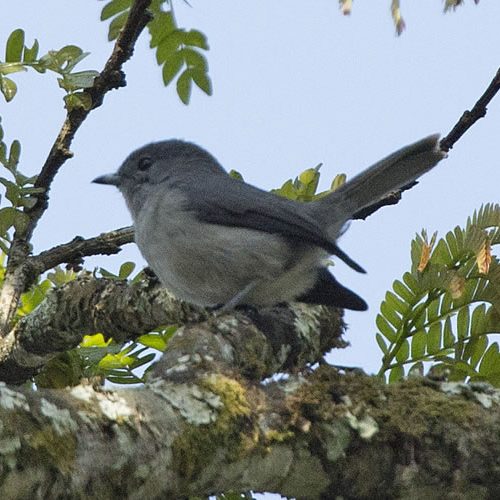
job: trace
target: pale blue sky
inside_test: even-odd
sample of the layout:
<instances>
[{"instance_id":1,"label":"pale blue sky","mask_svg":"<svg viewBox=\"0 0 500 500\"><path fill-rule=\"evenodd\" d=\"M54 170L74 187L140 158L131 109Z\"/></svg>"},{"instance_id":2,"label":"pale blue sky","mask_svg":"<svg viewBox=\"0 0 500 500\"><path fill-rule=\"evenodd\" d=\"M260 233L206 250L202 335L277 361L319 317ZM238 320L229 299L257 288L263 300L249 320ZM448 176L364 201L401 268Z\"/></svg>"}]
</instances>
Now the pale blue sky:
<instances>
[{"instance_id":1,"label":"pale blue sky","mask_svg":"<svg viewBox=\"0 0 500 500\"><path fill-rule=\"evenodd\" d=\"M215 90L212 98L194 90L191 105L181 105L172 88L165 89L145 36L140 38L134 58L125 66L129 87L106 95L104 106L93 112L78 133L72 147L76 157L66 164L52 187L50 209L38 227L34 240L36 252L66 241L78 234L86 237L131 223L121 196L115 190L89 183L97 175L115 170L131 150L149 141L175 137L193 140L211 151L225 167L239 170L247 181L269 190L308 167L323 161L324 187L338 171L353 174L401 146L434 132L447 133L466 107L471 107L490 81L499 66L500 2L484 0L476 7L471 0L453 14L442 15L442 1L434 0L402 2L408 30L397 39L389 13L389 1L356 0L352 17L342 17L336 0L268 0L211 2L191 0L192 8L177 0L176 13L180 26L198 28L207 34L211 49L207 55ZM364 222L353 223L341 242L342 248L367 269L368 275L359 275L339 262L334 271L339 279L368 300L369 312L348 312L345 317L350 326L347 336L353 347L330 356L333 363L361 366L371 372L379 367L380 355L374 339L374 320L386 289L408 268L410 240L423 227L441 234L459 224L484 202L499 200L500 97L491 104L488 116L467 133L443 163L408 194L398 206L385 208ZM14 28L25 28L28 42L37 37L43 52L71 43L91 52L81 69L101 69L112 48L106 40L107 24L98 21L103 2L50 0L43 2L20 0L3 5L0 20L0 47ZM0 113L8 141L18 137L24 146L20 170L30 174L37 174L63 120L62 93L52 75L14 74L20 92L11 104L0 103ZM142 261L136 249L129 244L119 257L89 258L87 265L116 269L122 260Z\"/></svg>"}]
</instances>

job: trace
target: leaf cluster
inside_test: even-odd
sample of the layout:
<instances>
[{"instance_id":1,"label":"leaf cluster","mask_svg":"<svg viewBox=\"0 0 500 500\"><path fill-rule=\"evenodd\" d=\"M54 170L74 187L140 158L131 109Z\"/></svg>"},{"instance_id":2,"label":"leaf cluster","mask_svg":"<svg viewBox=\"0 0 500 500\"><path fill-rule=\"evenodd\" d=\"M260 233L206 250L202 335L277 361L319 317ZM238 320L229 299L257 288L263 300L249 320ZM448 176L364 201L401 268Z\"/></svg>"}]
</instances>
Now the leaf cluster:
<instances>
[{"instance_id":1,"label":"leaf cluster","mask_svg":"<svg viewBox=\"0 0 500 500\"><path fill-rule=\"evenodd\" d=\"M166 327L161 326L151 332L140 336L133 342L118 345L111 338L105 339L102 333L97 332L93 335L87 335L76 349L66 351L49 362L35 379L38 386L57 388L77 384L83 379L107 381L120 384L128 384L143 383L152 367L151 363L159 352L163 352L166 348L169 340L178 328L171 325ZM21 298L21 304L17 311L16 320L33 312L46 298L50 291L75 279L81 274L69 269L65 270L57 267L34 285ZM144 278L143 271L131 276L136 264L125 262L121 266L117 275L103 269L93 272L109 279L124 280L136 282ZM0 287L5 273L4 261L5 254L0 253ZM143 371L139 376L138 371Z\"/></svg>"},{"instance_id":2,"label":"leaf cluster","mask_svg":"<svg viewBox=\"0 0 500 500\"><path fill-rule=\"evenodd\" d=\"M79 384L82 379L97 380L103 384L105 380L118 384L137 384L145 382L153 366L152 361L156 358L158 353L165 350L169 340L176 331L177 326L160 327L149 333L138 337L136 341L123 344L117 344L111 339L105 339L102 333L86 335L78 347L63 353L49 362L35 379L37 386L56 388Z\"/></svg>"},{"instance_id":3,"label":"leaf cluster","mask_svg":"<svg viewBox=\"0 0 500 500\"><path fill-rule=\"evenodd\" d=\"M10 240L9 230L12 228L22 231L30 219L27 214L23 212L23 208L31 208L36 202L36 194L43 192L43 189L33 187L36 180L36 176L28 177L21 173L18 168L21 152L21 143L17 140L13 140L10 147L3 141L4 133L0 120L0 163L6 171L6 176L0 176L0 183L4 189L4 197L11 205L0 208L0 250L7 254Z\"/></svg>"},{"instance_id":4,"label":"leaf cluster","mask_svg":"<svg viewBox=\"0 0 500 500\"><path fill-rule=\"evenodd\" d=\"M320 178L320 169L323 164L318 164L316 167L307 169L302 172L294 179L289 179L279 188L271 190L272 192L283 197L297 201L306 202L317 200L327 195L345 183L346 178L346 174L339 174L335 176L330 185L330 189L317 193L317 190Z\"/></svg>"},{"instance_id":5,"label":"leaf cluster","mask_svg":"<svg viewBox=\"0 0 500 500\"><path fill-rule=\"evenodd\" d=\"M212 95L212 84L208 74L208 63L201 51L209 49L206 37L202 32L193 29L189 30L179 28L175 18L172 1L162 0L153 0L149 9L153 15L153 19L147 24L150 36L150 47L156 50L156 61L162 68L163 85L168 86L177 76L176 85L177 93L182 102L187 105L190 100L193 83L208 95ZM103 7L101 14L101 21L111 19L108 32L108 40L115 40L128 19L132 0L112 0Z\"/></svg>"},{"instance_id":6,"label":"leaf cluster","mask_svg":"<svg viewBox=\"0 0 500 500\"><path fill-rule=\"evenodd\" d=\"M21 29L16 29L9 36L6 45L4 62L0 62L0 90L7 102L11 101L17 93L16 83L10 78L6 76L17 72L26 71L31 68L40 73L50 71L60 75L57 79L59 86L67 92L64 98L65 106L68 110L80 107L87 110L91 108L92 102L89 94L84 92L84 89L91 87L98 72L93 70L74 72L75 68L89 53L74 45L68 45L58 50L51 50L42 56L38 56L39 44L36 39L31 47L25 46L25 32Z\"/></svg>"},{"instance_id":7,"label":"leaf cluster","mask_svg":"<svg viewBox=\"0 0 500 500\"><path fill-rule=\"evenodd\" d=\"M407 373L423 373L425 361L433 362L432 372L445 374L450 381L486 381L500 387L500 358L498 342L490 342L491 335L500 332L500 263L490 250L500 243L500 205L487 204L474 213L467 221L465 228L456 227L435 244L435 234L429 243L425 230L413 240L411 249L412 269L393 283L393 290L387 292L376 320L378 331L376 338L383 355L379 376L384 376L388 371L390 383L400 379Z\"/></svg>"}]
</instances>

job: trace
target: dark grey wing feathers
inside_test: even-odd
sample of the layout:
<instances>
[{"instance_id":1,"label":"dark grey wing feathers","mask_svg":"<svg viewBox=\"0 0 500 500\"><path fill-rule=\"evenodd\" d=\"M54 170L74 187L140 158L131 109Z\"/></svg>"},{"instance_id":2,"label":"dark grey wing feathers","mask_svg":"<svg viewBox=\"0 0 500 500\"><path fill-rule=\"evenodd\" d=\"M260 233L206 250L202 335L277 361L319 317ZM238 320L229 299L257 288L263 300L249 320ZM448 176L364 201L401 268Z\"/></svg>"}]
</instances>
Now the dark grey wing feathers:
<instances>
[{"instance_id":1,"label":"dark grey wing feathers","mask_svg":"<svg viewBox=\"0 0 500 500\"><path fill-rule=\"evenodd\" d=\"M227 226L244 227L270 233L276 233L293 240L306 241L324 249L329 253L337 256L352 268L360 272L365 272L362 268L346 255L336 244L328 239L312 217L297 209L295 202L259 189L227 176L221 176L211 178L203 184L190 185L190 189L186 191L189 195L189 207L193 209L199 219L205 222ZM214 198L213 193L221 193Z\"/></svg>"}]
</instances>

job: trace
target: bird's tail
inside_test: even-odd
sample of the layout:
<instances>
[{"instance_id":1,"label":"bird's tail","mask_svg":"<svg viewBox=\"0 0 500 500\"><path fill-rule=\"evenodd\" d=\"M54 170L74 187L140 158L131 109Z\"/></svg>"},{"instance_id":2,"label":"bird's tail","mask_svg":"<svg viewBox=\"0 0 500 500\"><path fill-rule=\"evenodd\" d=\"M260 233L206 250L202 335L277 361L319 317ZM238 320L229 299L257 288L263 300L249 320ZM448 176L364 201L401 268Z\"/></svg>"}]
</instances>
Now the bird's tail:
<instances>
[{"instance_id":1,"label":"bird's tail","mask_svg":"<svg viewBox=\"0 0 500 500\"><path fill-rule=\"evenodd\" d=\"M345 223L349 220L359 211L378 202L389 194L413 182L432 168L447 155L439 147L439 135L435 134L402 148L376 163L347 182L334 192L318 201L312 203L314 212L325 221L329 237L336 239Z\"/></svg>"}]
</instances>

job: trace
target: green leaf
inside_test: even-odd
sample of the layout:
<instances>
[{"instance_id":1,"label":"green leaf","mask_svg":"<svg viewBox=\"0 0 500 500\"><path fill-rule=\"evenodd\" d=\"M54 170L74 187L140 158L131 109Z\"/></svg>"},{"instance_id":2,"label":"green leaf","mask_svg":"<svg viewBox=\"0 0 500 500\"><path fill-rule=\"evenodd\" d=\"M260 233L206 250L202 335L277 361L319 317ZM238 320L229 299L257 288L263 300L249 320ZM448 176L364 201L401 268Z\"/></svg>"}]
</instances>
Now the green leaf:
<instances>
[{"instance_id":1,"label":"green leaf","mask_svg":"<svg viewBox=\"0 0 500 500\"><path fill-rule=\"evenodd\" d=\"M403 301L392 292L388 291L385 296L385 300L390 308L396 311L402 315L406 314L408 312L409 308L408 304Z\"/></svg>"},{"instance_id":2,"label":"green leaf","mask_svg":"<svg viewBox=\"0 0 500 500\"><path fill-rule=\"evenodd\" d=\"M146 334L137 338L137 342L138 342L146 346L157 350L162 352L166 349L167 343L165 339L162 335L158 334Z\"/></svg>"},{"instance_id":3,"label":"green leaf","mask_svg":"<svg viewBox=\"0 0 500 500\"><path fill-rule=\"evenodd\" d=\"M428 330L427 339L427 350L428 354L435 354L440 350L441 346L441 341L442 323L433 323Z\"/></svg>"},{"instance_id":4,"label":"green leaf","mask_svg":"<svg viewBox=\"0 0 500 500\"><path fill-rule=\"evenodd\" d=\"M427 337L426 332L422 330L420 330L412 336L411 341L411 359L418 359L423 357L425 353Z\"/></svg>"},{"instance_id":5,"label":"green leaf","mask_svg":"<svg viewBox=\"0 0 500 500\"><path fill-rule=\"evenodd\" d=\"M386 298L382 303L380 308L381 312L387 320L393 325L395 329L399 328L401 324L401 318L396 312L390 305L387 300L387 293Z\"/></svg>"},{"instance_id":6,"label":"green leaf","mask_svg":"<svg viewBox=\"0 0 500 500\"><path fill-rule=\"evenodd\" d=\"M191 30L187 32L184 32L183 37L183 43L186 45L195 46L205 50L209 50L209 47L206 36L201 32L197 30Z\"/></svg>"},{"instance_id":7,"label":"green leaf","mask_svg":"<svg viewBox=\"0 0 500 500\"><path fill-rule=\"evenodd\" d=\"M409 304L413 304L415 300L415 296L401 281L397 280L393 282L393 288L396 293L404 300Z\"/></svg>"},{"instance_id":8,"label":"green leaf","mask_svg":"<svg viewBox=\"0 0 500 500\"><path fill-rule=\"evenodd\" d=\"M20 232L22 235L26 229L30 221L30 217L25 213L19 210L16 210L16 216L14 221L14 225L16 229L16 231Z\"/></svg>"},{"instance_id":9,"label":"green leaf","mask_svg":"<svg viewBox=\"0 0 500 500\"><path fill-rule=\"evenodd\" d=\"M90 70L89 71L75 72L76 73L65 74L63 78L58 78L59 86L67 91L72 91L80 89L90 88L93 84L96 77L99 76L99 72Z\"/></svg>"},{"instance_id":10,"label":"green leaf","mask_svg":"<svg viewBox=\"0 0 500 500\"><path fill-rule=\"evenodd\" d=\"M462 307L459 311L457 317L457 333L458 339L462 339L467 337L469 333L469 307Z\"/></svg>"},{"instance_id":11,"label":"green leaf","mask_svg":"<svg viewBox=\"0 0 500 500\"><path fill-rule=\"evenodd\" d=\"M107 380L108 380L113 383L118 384L136 384L143 383L142 379L137 377L134 375L127 372L121 372L124 374L119 376L117 375L106 375ZM119 372L117 371L117 373L121 373Z\"/></svg>"},{"instance_id":12,"label":"green leaf","mask_svg":"<svg viewBox=\"0 0 500 500\"><path fill-rule=\"evenodd\" d=\"M21 189L18 185L7 179L0 176L0 183L4 185L6 189L5 197L10 201L13 206L17 206L20 195Z\"/></svg>"},{"instance_id":13,"label":"green leaf","mask_svg":"<svg viewBox=\"0 0 500 500\"><path fill-rule=\"evenodd\" d=\"M89 93L83 91L81 92L75 92L64 96L65 108L69 110L80 108L82 108L86 110L90 110L92 106L92 99Z\"/></svg>"},{"instance_id":14,"label":"green leaf","mask_svg":"<svg viewBox=\"0 0 500 500\"><path fill-rule=\"evenodd\" d=\"M447 317L444 324L443 341L443 347L448 348L449 348L453 347L456 341L455 337L452 330L451 320L450 317Z\"/></svg>"},{"instance_id":15,"label":"green leaf","mask_svg":"<svg viewBox=\"0 0 500 500\"><path fill-rule=\"evenodd\" d=\"M67 45L62 48L54 54L54 58L59 68L67 72L71 71L75 65L83 59L88 56L88 53L83 51L80 47L73 45Z\"/></svg>"},{"instance_id":16,"label":"green leaf","mask_svg":"<svg viewBox=\"0 0 500 500\"><path fill-rule=\"evenodd\" d=\"M115 40L118 36L121 30L124 26L128 18L129 12L125 11L120 14L113 19L110 24L108 32L108 41Z\"/></svg>"},{"instance_id":17,"label":"green leaf","mask_svg":"<svg viewBox=\"0 0 500 500\"><path fill-rule=\"evenodd\" d=\"M228 173L230 177L240 181L244 181L244 179L241 173L233 169L231 169Z\"/></svg>"},{"instance_id":18,"label":"green leaf","mask_svg":"<svg viewBox=\"0 0 500 500\"><path fill-rule=\"evenodd\" d=\"M0 236L4 236L7 232L14 224L16 217L16 209L13 207L5 207L0 209Z\"/></svg>"},{"instance_id":19,"label":"green leaf","mask_svg":"<svg viewBox=\"0 0 500 500\"><path fill-rule=\"evenodd\" d=\"M167 86L172 80L179 72L184 64L184 60L180 52L176 52L164 63L162 73L164 85Z\"/></svg>"},{"instance_id":20,"label":"green leaf","mask_svg":"<svg viewBox=\"0 0 500 500\"><path fill-rule=\"evenodd\" d=\"M106 371L118 368L127 367L134 362L134 358L128 355L127 350L114 354L108 353L99 361L98 365L100 369Z\"/></svg>"},{"instance_id":21,"label":"green leaf","mask_svg":"<svg viewBox=\"0 0 500 500\"><path fill-rule=\"evenodd\" d=\"M385 341L384 340L383 336L379 333L376 333L376 340L379 347L380 348L384 355L388 354L389 350Z\"/></svg>"},{"instance_id":22,"label":"green leaf","mask_svg":"<svg viewBox=\"0 0 500 500\"><path fill-rule=\"evenodd\" d=\"M161 64L171 58L175 53L179 52L179 49L182 43L182 32L179 30L175 30L170 33L163 38L159 44L156 53L156 59L158 64Z\"/></svg>"},{"instance_id":23,"label":"green leaf","mask_svg":"<svg viewBox=\"0 0 500 500\"><path fill-rule=\"evenodd\" d=\"M408 340L405 339L402 343L400 348L399 349L396 353L396 360L401 364L408 360L409 356L409 344Z\"/></svg>"},{"instance_id":24,"label":"green leaf","mask_svg":"<svg viewBox=\"0 0 500 500\"><path fill-rule=\"evenodd\" d=\"M35 40L32 47L31 48L25 47L24 49L23 58L23 62L27 63L31 63L35 61L36 61L38 54L39 49L39 45L38 40L35 39Z\"/></svg>"},{"instance_id":25,"label":"green leaf","mask_svg":"<svg viewBox=\"0 0 500 500\"><path fill-rule=\"evenodd\" d=\"M378 314L376 318L376 325L380 332L390 343L394 343L397 339L397 335L395 330L381 314Z\"/></svg>"},{"instance_id":26,"label":"green leaf","mask_svg":"<svg viewBox=\"0 0 500 500\"><path fill-rule=\"evenodd\" d=\"M500 360L499 347L497 342L493 342L490 346L485 353L482 359L479 369L479 373L486 376L490 374L500 372Z\"/></svg>"},{"instance_id":27,"label":"green leaf","mask_svg":"<svg viewBox=\"0 0 500 500\"><path fill-rule=\"evenodd\" d=\"M3 76L14 73L19 72L27 71L27 68L22 64L24 63L0 63L0 76L3 75Z\"/></svg>"},{"instance_id":28,"label":"green leaf","mask_svg":"<svg viewBox=\"0 0 500 500\"><path fill-rule=\"evenodd\" d=\"M130 8L132 0L113 0L105 5L101 11L100 20L104 21L112 17L121 12Z\"/></svg>"},{"instance_id":29,"label":"green leaf","mask_svg":"<svg viewBox=\"0 0 500 500\"><path fill-rule=\"evenodd\" d=\"M18 310L19 317L30 314L45 298L52 285L49 280L44 280L39 284L35 285L27 292L22 295L21 300L22 306Z\"/></svg>"},{"instance_id":30,"label":"green leaf","mask_svg":"<svg viewBox=\"0 0 500 500\"><path fill-rule=\"evenodd\" d=\"M207 72L208 68L208 64L206 58L198 51L191 48L185 48L181 50L182 54L188 67L192 67L197 69L205 73ZM313 172L317 173L316 171Z\"/></svg>"},{"instance_id":31,"label":"green leaf","mask_svg":"<svg viewBox=\"0 0 500 500\"><path fill-rule=\"evenodd\" d=\"M5 62L17 62L21 61L22 54L24 46L24 41L25 35L23 29L15 29L10 35L7 41L6 48Z\"/></svg>"},{"instance_id":32,"label":"green leaf","mask_svg":"<svg viewBox=\"0 0 500 500\"><path fill-rule=\"evenodd\" d=\"M49 279L55 286L59 287L67 283L76 279L77 275L74 271L70 270L64 270L57 266L53 271L47 274L47 279Z\"/></svg>"},{"instance_id":33,"label":"green leaf","mask_svg":"<svg viewBox=\"0 0 500 500\"><path fill-rule=\"evenodd\" d=\"M173 17L172 12L168 12L156 11L153 19L148 25L148 29L150 33L151 38L150 43L150 47L153 48L158 46L165 36L167 36L173 31L177 30L177 26Z\"/></svg>"},{"instance_id":34,"label":"green leaf","mask_svg":"<svg viewBox=\"0 0 500 500\"><path fill-rule=\"evenodd\" d=\"M131 262L124 262L120 267L118 275L119 278L124 280L128 278L134 270L135 268L135 263Z\"/></svg>"},{"instance_id":35,"label":"green leaf","mask_svg":"<svg viewBox=\"0 0 500 500\"><path fill-rule=\"evenodd\" d=\"M389 383L393 383L401 380L404 376L404 370L402 366L398 365L390 370L389 377Z\"/></svg>"},{"instance_id":36,"label":"green leaf","mask_svg":"<svg viewBox=\"0 0 500 500\"><path fill-rule=\"evenodd\" d=\"M0 90L4 96L5 100L9 102L13 99L17 92L17 86L14 81L10 79L5 77L1 77L0 80Z\"/></svg>"},{"instance_id":37,"label":"green leaf","mask_svg":"<svg viewBox=\"0 0 500 500\"><path fill-rule=\"evenodd\" d=\"M13 171L14 171L18 165L21 153L21 145L19 141L18 140L14 140L11 145L9 153L9 160L8 158L9 168Z\"/></svg>"},{"instance_id":38,"label":"green leaf","mask_svg":"<svg viewBox=\"0 0 500 500\"><path fill-rule=\"evenodd\" d=\"M155 353L151 353L139 358L136 358L134 362L132 363L131 368L135 370L136 369L148 363L149 363L155 359L156 355Z\"/></svg>"},{"instance_id":39,"label":"green leaf","mask_svg":"<svg viewBox=\"0 0 500 500\"><path fill-rule=\"evenodd\" d=\"M475 336L472 340L468 342L464 351L463 359L466 360L470 359L470 365L475 369L480 361L488 346L488 339L486 335L479 336Z\"/></svg>"},{"instance_id":40,"label":"green leaf","mask_svg":"<svg viewBox=\"0 0 500 500\"><path fill-rule=\"evenodd\" d=\"M185 70L180 76L177 81L176 88L177 86L177 92L182 102L186 105L188 104L190 99L192 87L192 80L191 75L188 70Z\"/></svg>"},{"instance_id":41,"label":"green leaf","mask_svg":"<svg viewBox=\"0 0 500 500\"><path fill-rule=\"evenodd\" d=\"M203 70L199 70L191 67L188 71L189 71L193 80L198 87L204 92L208 95L212 95L212 88L211 81L207 74Z\"/></svg>"},{"instance_id":42,"label":"green leaf","mask_svg":"<svg viewBox=\"0 0 500 500\"><path fill-rule=\"evenodd\" d=\"M102 333L98 333L93 335L84 335L83 339L80 343L80 347L86 348L95 347L107 347L111 343L112 339L105 340Z\"/></svg>"}]
</instances>

